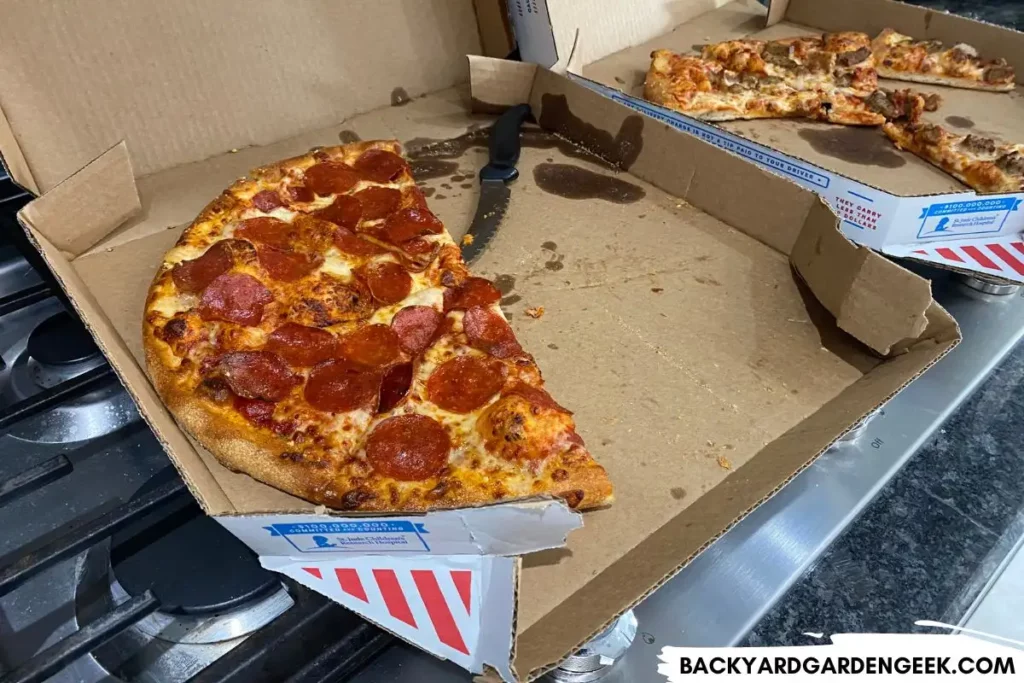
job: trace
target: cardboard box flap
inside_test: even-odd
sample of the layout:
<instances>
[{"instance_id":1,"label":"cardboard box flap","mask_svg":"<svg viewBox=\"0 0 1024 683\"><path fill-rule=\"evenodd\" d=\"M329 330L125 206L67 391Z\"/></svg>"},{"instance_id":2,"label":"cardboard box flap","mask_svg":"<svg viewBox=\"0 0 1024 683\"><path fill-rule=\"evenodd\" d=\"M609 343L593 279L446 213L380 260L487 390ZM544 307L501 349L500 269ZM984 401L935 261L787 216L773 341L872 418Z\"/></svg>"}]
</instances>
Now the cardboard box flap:
<instances>
[{"instance_id":1,"label":"cardboard box flap","mask_svg":"<svg viewBox=\"0 0 1024 683\"><path fill-rule=\"evenodd\" d=\"M123 141L111 148L73 175L36 200L25 206L22 212L23 219L32 225L57 248L73 260L112 232L142 208L126 146ZM71 215L76 216L74 221L67 221L65 217Z\"/></svg>"},{"instance_id":2,"label":"cardboard box flap","mask_svg":"<svg viewBox=\"0 0 1024 683\"><path fill-rule=\"evenodd\" d=\"M44 2L6 8L0 27L0 107L13 133L13 141L0 134L0 148L16 181L40 193L48 190L120 140L127 140L138 176L249 145L259 145L344 120L347 116L455 84L465 77L464 54L479 52L479 40L471 0L385 0L369 3L338 3L325 0L297 3L253 3L239 0L142 3L120 0L97 12L90 3Z\"/></svg>"},{"instance_id":3,"label":"cardboard box flap","mask_svg":"<svg viewBox=\"0 0 1024 683\"><path fill-rule=\"evenodd\" d=\"M904 269L865 247L853 244L839 230L835 214L819 199L810 212L791 254L792 263L824 306L836 317L838 326L880 353L888 354L894 345L907 338L918 338L924 333L928 323L926 312L932 302L930 282Z\"/></svg>"},{"instance_id":4,"label":"cardboard box flap","mask_svg":"<svg viewBox=\"0 0 1024 683\"><path fill-rule=\"evenodd\" d=\"M528 62L519 62L480 56L468 55L473 111L501 110L529 101L537 68L536 64Z\"/></svg>"},{"instance_id":5,"label":"cardboard box flap","mask_svg":"<svg viewBox=\"0 0 1024 683\"><path fill-rule=\"evenodd\" d=\"M559 71L566 69L571 55L574 62L584 65L627 47L641 43L670 30L675 26L725 4L728 0L677 0L671 3L660 0L637 0L633 2L601 2L599 8L587 0L508 0L508 10L522 59Z\"/></svg>"},{"instance_id":6,"label":"cardboard box flap","mask_svg":"<svg viewBox=\"0 0 1024 683\"><path fill-rule=\"evenodd\" d=\"M769 21L780 16L792 23L815 27L828 31L845 31L854 26L873 35L888 27L919 39L937 39L948 45L965 43L976 47L983 55L1000 56L1016 69L1019 83L1024 71L1024 42L1016 31L982 21L970 19L939 10L926 9L894 0L863 0L841 3L820 3L813 0L771 0L769 11Z\"/></svg>"}]
</instances>

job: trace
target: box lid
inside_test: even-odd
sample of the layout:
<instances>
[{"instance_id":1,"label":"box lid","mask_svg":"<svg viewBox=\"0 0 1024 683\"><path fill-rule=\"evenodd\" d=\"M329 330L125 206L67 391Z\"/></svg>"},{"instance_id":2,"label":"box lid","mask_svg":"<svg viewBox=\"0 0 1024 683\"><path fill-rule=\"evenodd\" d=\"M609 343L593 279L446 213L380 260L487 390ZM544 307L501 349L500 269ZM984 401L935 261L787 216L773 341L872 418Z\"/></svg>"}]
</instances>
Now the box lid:
<instances>
[{"instance_id":1,"label":"box lid","mask_svg":"<svg viewBox=\"0 0 1024 683\"><path fill-rule=\"evenodd\" d=\"M144 3L116 0L97 13L91 4L49 1L8 6L0 31L0 150L14 180L33 192L44 193L119 141L126 140L137 177L249 145L260 145L341 121L350 115L452 85L465 78L465 53L479 51L479 40L471 0L382 0L370 3L336 3L323 0L298 3L253 3L239 0Z\"/></svg>"}]
</instances>

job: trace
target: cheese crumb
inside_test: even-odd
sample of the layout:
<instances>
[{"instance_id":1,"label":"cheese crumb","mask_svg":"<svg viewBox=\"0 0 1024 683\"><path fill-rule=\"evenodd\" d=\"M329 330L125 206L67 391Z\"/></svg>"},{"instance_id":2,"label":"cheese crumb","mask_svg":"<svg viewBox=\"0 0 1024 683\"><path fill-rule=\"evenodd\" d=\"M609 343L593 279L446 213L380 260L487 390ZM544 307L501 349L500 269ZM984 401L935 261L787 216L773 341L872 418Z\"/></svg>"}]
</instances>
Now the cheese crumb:
<instances>
[{"instance_id":1,"label":"cheese crumb","mask_svg":"<svg viewBox=\"0 0 1024 683\"><path fill-rule=\"evenodd\" d=\"M544 315L545 310L543 306L536 306L538 307L527 308L524 313L531 318L538 319Z\"/></svg>"},{"instance_id":2,"label":"cheese crumb","mask_svg":"<svg viewBox=\"0 0 1024 683\"><path fill-rule=\"evenodd\" d=\"M468 245L473 244L474 238L472 234L467 234L462 237L461 243L464 245Z\"/></svg>"},{"instance_id":3,"label":"cheese crumb","mask_svg":"<svg viewBox=\"0 0 1024 683\"><path fill-rule=\"evenodd\" d=\"M732 463L724 456L718 456L717 461L718 465L724 469L728 470L732 470Z\"/></svg>"}]
</instances>

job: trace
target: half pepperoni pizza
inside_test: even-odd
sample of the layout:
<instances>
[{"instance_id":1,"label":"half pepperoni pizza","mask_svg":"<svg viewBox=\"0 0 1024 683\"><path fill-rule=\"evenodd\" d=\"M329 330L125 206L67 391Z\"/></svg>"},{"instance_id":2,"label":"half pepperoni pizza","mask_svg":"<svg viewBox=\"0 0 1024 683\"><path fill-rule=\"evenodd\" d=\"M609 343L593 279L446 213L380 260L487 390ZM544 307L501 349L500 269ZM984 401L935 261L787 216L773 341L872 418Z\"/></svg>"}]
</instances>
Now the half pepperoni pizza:
<instances>
[{"instance_id":1,"label":"half pepperoni pizza","mask_svg":"<svg viewBox=\"0 0 1024 683\"><path fill-rule=\"evenodd\" d=\"M180 423L224 465L315 503L346 510L402 511L462 507L553 493L574 507L587 508L611 503L612 488L604 469L589 455L569 413L548 394L535 360L521 347L498 305L500 294L490 281L469 275L457 247L418 189L397 142L379 140L323 149L254 170L206 207L166 255L148 295L142 332L148 367L156 388Z\"/></svg>"}]
</instances>

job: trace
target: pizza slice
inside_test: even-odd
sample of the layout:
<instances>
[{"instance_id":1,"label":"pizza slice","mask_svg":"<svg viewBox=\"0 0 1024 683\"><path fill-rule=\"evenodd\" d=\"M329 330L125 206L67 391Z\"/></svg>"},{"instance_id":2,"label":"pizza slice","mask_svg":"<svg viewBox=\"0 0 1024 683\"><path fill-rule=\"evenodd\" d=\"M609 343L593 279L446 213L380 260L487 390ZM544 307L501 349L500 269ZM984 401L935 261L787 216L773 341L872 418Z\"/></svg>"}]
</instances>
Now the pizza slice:
<instances>
[{"instance_id":1,"label":"pizza slice","mask_svg":"<svg viewBox=\"0 0 1024 683\"><path fill-rule=\"evenodd\" d=\"M980 193L1015 192L1024 191L1024 146L1005 143L989 137L973 134L962 135L950 132L938 124L906 122L887 122L883 127L885 134L900 148L911 152L948 173Z\"/></svg>"},{"instance_id":2,"label":"pizza slice","mask_svg":"<svg viewBox=\"0 0 1024 683\"><path fill-rule=\"evenodd\" d=\"M1015 70L1003 59L982 59L974 47L961 43L948 48L939 40L917 40L887 27L871 43L878 74L883 78L937 84L962 88L996 91L1012 91L1015 86Z\"/></svg>"},{"instance_id":3,"label":"pizza slice","mask_svg":"<svg viewBox=\"0 0 1024 683\"><path fill-rule=\"evenodd\" d=\"M798 38L774 41L735 40L701 47L701 56L683 55L667 50L654 50L645 82L644 96L647 100L703 120L714 121L772 118L802 118L846 125L876 126L889 118L917 118L920 112L938 107L938 99L904 90L893 92L878 90L866 34L827 34L822 37Z\"/></svg>"},{"instance_id":4,"label":"pizza slice","mask_svg":"<svg viewBox=\"0 0 1024 683\"><path fill-rule=\"evenodd\" d=\"M231 186L186 229L157 272L146 302L142 333L148 368L157 390L181 425L226 466L313 502L344 510L403 511L471 506L543 495L559 495L575 508L591 508L612 502L612 486L605 471L591 456L575 428L572 413L550 397L534 358L523 349L499 307L500 293L491 282L471 275L441 221L429 210L396 141L376 141L326 148L261 168Z\"/></svg>"}]
</instances>

